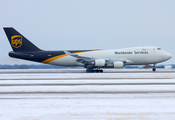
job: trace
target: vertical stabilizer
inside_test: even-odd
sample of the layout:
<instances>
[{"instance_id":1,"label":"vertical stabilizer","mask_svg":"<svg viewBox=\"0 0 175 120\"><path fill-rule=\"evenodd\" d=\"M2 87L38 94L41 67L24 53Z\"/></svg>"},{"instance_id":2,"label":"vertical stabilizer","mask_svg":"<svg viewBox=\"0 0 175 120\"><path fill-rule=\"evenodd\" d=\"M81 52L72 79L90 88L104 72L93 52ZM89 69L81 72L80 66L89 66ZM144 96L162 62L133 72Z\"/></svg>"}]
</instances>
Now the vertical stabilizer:
<instances>
[{"instance_id":1,"label":"vertical stabilizer","mask_svg":"<svg viewBox=\"0 0 175 120\"><path fill-rule=\"evenodd\" d=\"M35 51L41 51L41 50L27 39L21 34L13 28L11 27L5 27L3 28L9 41L12 48L14 52L20 52Z\"/></svg>"}]
</instances>

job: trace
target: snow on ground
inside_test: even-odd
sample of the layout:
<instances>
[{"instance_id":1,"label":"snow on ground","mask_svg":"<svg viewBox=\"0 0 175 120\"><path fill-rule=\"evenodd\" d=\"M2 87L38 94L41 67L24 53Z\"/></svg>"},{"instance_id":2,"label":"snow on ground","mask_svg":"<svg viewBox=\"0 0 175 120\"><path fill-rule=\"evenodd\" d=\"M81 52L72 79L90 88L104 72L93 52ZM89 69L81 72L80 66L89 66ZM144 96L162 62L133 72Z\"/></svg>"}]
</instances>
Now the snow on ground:
<instances>
[{"instance_id":1,"label":"snow on ground","mask_svg":"<svg viewBox=\"0 0 175 120\"><path fill-rule=\"evenodd\" d=\"M117 86L115 85L96 85L94 86L88 85L86 86L36 86L19 86L1 87L1 92L35 92L86 92L84 93L89 92L108 92L106 93L111 92L168 92L175 91L175 85L166 85L168 86L162 85L149 85L151 86L145 85L123 85L115 87Z\"/></svg>"},{"instance_id":2,"label":"snow on ground","mask_svg":"<svg viewBox=\"0 0 175 120\"><path fill-rule=\"evenodd\" d=\"M144 79L147 78L151 79L152 78L161 79L165 78L166 79L171 79L169 78L175 79L175 77L174 73L81 73L82 74L78 73L33 73L29 74L23 73L19 73L21 74L1 74L1 76L0 80L11 79L34 79L32 78L41 79L53 79L57 78L61 79L61 78L65 79L74 78L81 78L86 79L84 78L95 79L106 79L117 78L115 79L121 78L125 79L130 78L140 78ZM161 76L159 75L161 74Z\"/></svg>"},{"instance_id":3,"label":"snow on ground","mask_svg":"<svg viewBox=\"0 0 175 120\"><path fill-rule=\"evenodd\" d=\"M0 105L1 110L0 119L3 120L59 120L81 120L79 119L88 120L108 120L112 119L137 120L145 119L147 120L151 119L156 120L154 119L161 120L174 120L175 116L175 108L174 110L175 105L174 98L145 98L147 99L141 98L116 98L118 99L112 98L107 98L103 99L99 98L87 99L81 99L75 98L77 99L24 99L18 100L20 99L14 100L0 100L1 104Z\"/></svg>"},{"instance_id":4,"label":"snow on ground","mask_svg":"<svg viewBox=\"0 0 175 120\"><path fill-rule=\"evenodd\" d=\"M14 79L10 80L0 80L0 84L6 85L13 84L13 85L20 84L49 84L47 85L52 84L79 84L77 83L82 84L100 84L100 83L104 84L107 83L105 84L112 83L110 84L114 83L112 84L119 83L129 83L127 84L132 83L175 83L175 79L131 79L133 80L129 79L102 79L98 80L94 79L76 79L76 78L72 80L51 80L53 79L45 80L12 80Z\"/></svg>"},{"instance_id":5,"label":"snow on ground","mask_svg":"<svg viewBox=\"0 0 175 120\"><path fill-rule=\"evenodd\" d=\"M142 73L89 73L91 74L83 73L63 73L56 71L44 70L37 70L38 74L35 70L16 70L7 70L6 73L4 71L0 71L0 120L81 120L143 120L175 120L175 84L175 72L151 73L147 73L143 71ZM125 85L104 85L110 83L122 83ZM73 85L76 83L83 83L88 85ZM147 83L151 83L146 85L139 85L139 84ZM58 92L56 93L49 93L45 94L44 92ZM138 83L138 85L133 85L129 83ZM59 85L48 85L46 84L57 84ZM68 93L70 92L81 92L79 93ZM38 94L37 92L43 92L42 94ZM96 83L96 85L91 85L89 84ZM21 94L14 93L16 92L21 92ZM69 85L60 85L62 84L71 84ZM44 86L37 84L45 84ZM101 86L100 83L105 83ZM106 93L108 92L115 92L113 93ZM26 93L28 92L34 92L32 93ZM4 94L4 92L9 92ZM62 94L59 93L66 92ZM37 85L32 86L34 84Z\"/></svg>"}]
</instances>

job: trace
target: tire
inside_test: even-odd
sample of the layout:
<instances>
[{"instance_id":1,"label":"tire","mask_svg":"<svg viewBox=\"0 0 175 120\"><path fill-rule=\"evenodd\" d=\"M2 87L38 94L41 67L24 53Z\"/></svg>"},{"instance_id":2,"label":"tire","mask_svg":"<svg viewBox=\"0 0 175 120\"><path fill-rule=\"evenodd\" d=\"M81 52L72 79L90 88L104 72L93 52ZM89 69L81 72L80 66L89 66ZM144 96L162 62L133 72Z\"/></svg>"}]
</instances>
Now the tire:
<instances>
[{"instance_id":1,"label":"tire","mask_svg":"<svg viewBox=\"0 0 175 120\"><path fill-rule=\"evenodd\" d=\"M156 68L153 68L152 71L155 72L156 70Z\"/></svg>"},{"instance_id":2,"label":"tire","mask_svg":"<svg viewBox=\"0 0 175 120\"><path fill-rule=\"evenodd\" d=\"M96 71L94 70L93 70L89 69L91 70L87 69L86 72L89 73L94 73Z\"/></svg>"}]
</instances>

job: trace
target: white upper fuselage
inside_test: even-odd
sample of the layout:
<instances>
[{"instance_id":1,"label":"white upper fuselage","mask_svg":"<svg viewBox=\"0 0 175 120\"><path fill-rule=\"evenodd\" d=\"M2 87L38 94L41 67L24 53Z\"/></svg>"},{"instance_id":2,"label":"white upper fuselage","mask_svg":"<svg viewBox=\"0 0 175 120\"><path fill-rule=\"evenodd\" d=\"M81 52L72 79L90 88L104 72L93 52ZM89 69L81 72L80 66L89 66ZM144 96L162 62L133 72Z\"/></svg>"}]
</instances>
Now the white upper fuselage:
<instances>
[{"instance_id":1,"label":"white upper fuselage","mask_svg":"<svg viewBox=\"0 0 175 120\"><path fill-rule=\"evenodd\" d=\"M116 62L114 61L123 61L125 65L139 65L154 64L158 63L163 62L171 58L172 57L171 54L168 53L162 50L158 47L147 46L145 47L136 47L120 49L101 50L96 50L87 52L77 53L77 55L96 58L98 59L102 59L109 60ZM68 55L63 57L62 57L53 61L49 62L49 64L57 65L70 66L82 66L83 64L76 61L78 59L76 58Z\"/></svg>"}]
</instances>

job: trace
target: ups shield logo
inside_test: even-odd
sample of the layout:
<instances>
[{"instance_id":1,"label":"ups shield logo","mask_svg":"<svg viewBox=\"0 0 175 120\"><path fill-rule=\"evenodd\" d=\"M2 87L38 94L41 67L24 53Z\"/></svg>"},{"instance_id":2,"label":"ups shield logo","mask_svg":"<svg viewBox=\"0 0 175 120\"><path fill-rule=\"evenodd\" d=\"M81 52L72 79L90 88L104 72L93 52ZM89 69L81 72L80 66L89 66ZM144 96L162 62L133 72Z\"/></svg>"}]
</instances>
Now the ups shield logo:
<instances>
[{"instance_id":1,"label":"ups shield logo","mask_svg":"<svg viewBox=\"0 0 175 120\"><path fill-rule=\"evenodd\" d=\"M11 44L13 47L18 48L22 46L22 36L18 35L15 35L11 37Z\"/></svg>"}]
</instances>

